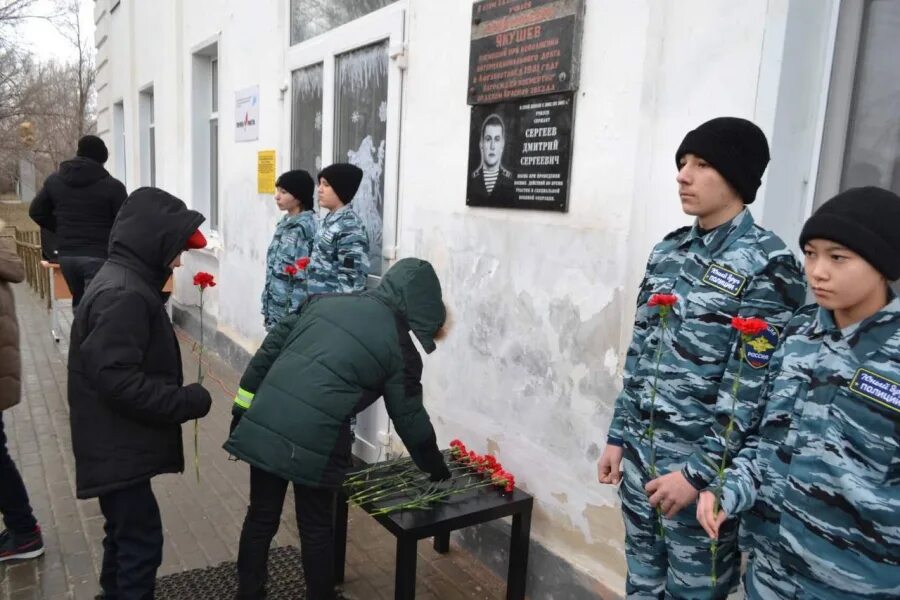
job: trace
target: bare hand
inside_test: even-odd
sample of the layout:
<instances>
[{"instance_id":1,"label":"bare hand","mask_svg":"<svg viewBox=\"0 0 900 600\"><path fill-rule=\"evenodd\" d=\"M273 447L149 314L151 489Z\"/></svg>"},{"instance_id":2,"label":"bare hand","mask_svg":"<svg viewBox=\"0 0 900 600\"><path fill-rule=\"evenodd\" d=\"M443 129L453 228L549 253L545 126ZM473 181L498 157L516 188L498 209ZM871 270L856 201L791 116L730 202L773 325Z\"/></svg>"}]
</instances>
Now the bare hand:
<instances>
[{"instance_id":1,"label":"bare hand","mask_svg":"<svg viewBox=\"0 0 900 600\"><path fill-rule=\"evenodd\" d=\"M699 493L685 478L679 470L659 477L646 484L645 489L649 497L650 504L654 507L658 507L667 518L672 518L684 508L696 500Z\"/></svg>"},{"instance_id":2,"label":"bare hand","mask_svg":"<svg viewBox=\"0 0 900 600\"><path fill-rule=\"evenodd\" d=\"M700 494L697 510L697 518L699 522L711 539L717 539L721 525L730 517L720 505L717 514L714 513L715 501L715 495L711 492L705 491Z\"/></svg>"},{"instance_id":3,"label":"bare hand","mask_svg":"<svg viewBox=\"0 0 900 600\"><path fill-rule=\"evenodd\" d=\"M600 484L609 484L614 485L619 483L622 478L621 465L623 454L623 450L621 446L610 445L608 442L597 464L598 480Z\"/></svg>"}]
</instances>

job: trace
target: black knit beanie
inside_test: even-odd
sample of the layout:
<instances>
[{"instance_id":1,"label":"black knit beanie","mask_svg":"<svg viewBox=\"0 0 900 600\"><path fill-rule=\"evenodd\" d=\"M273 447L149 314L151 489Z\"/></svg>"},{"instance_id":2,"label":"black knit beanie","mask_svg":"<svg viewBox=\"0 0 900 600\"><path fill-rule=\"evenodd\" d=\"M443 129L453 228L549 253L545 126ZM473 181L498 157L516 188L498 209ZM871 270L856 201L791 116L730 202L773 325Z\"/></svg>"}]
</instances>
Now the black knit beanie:
<instances>
[{"instance_id":1,"label":"black knit beanie","mask_svg":"<svg viewBox=\"0 0 900 600\"><path fill-rule=\"evenodd\" d=\"M822 205L805 223L800 236L801 250L810 239L824 239L840 243L861 256L890 281L900 279L900 197L885 189L870 186L849 189L837 195Z\"/></svg>"},{"instance_id":2,"label":"black knit beanie","mask_svg":"<svg viewBox=\"0 0 900 600\"><path fill-rule=\"evenodd\" d=\"M85 135L78 140L76 156L91 159L103 165L108 159L108 150L103 140L97 136L91 135Z\"/></svg>"},{"instance_id":3,"label":"black knit beanie","mask_svg":"<svg viewBox=\"0 0 900 600\"><path fill-rule=\"evenodd\" d=\"M676 167L680 169L680 159L687 154L694 154L711 164L735 189L746 205L754 201L764 172L770 159L768 144L765 136L758 126L747 120L734 117L719 117L706 122L687 134L678 149L675 157Z\"/></svg>"},{"instance_id":4,"label":"black knit beanie","mask_svg":"<svg viewBox=\"0 0 900 600\"><path fill-rule=\"evenodd\" d=\"M282 173L275 182L276 186L281 188L289 193L300 202L303 210L313 210L313 195L315 184L310 174L304 170L293 170Z\"/></svg>"},{"instance_id":5,"label":"black knit beanie","mask_svg":"<svg viewBox=\"0 0 900 600\"><path fill-rule=\"evenodd\" d=\"M351 203L360 185L363 174L362 170L354 165L347 163L335 163L325 168L318 174L318 178L324 178L334 190L344 205Z\"/></svg>"}]
</instances>

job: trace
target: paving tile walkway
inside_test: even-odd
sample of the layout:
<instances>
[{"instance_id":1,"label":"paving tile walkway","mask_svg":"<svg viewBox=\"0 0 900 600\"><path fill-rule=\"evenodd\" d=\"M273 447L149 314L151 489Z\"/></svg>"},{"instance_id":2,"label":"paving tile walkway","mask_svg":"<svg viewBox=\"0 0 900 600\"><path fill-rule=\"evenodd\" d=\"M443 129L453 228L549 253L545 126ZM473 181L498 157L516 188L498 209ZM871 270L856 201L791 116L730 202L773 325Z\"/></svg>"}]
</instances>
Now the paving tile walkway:
<instances>
[{"instance_id":1,"label":"paving tile walkway","mask_svg":"<svg viewBox=\"0 0 900 600\"><path fill-rule=\"evenodd\" d=\"M102 553L102 518L97 500L81 501L74 498L75 482L66 396L66 339L72 311L63 309L63 339L55 343L49 333L49 315L41 301L24 285L14 285L22 339L23 403L3 413L10 451L23 476L44 533L47 552L40 560L0 564L0 600L91 600L98 591L97 581ZM193 427L183 427L187 469L184 474L155 477L153 485L160 504L166 537L160 575L236 560L237 543L248 500L249 473L246 464L230 461L221 447L229 429L231 400L239 375L212 356L206 382L214 397L213 410L200 426L201 480L198 484L193 471ZM455 546L447 556L433 552L429 540L420 542L417 597L423 600L499 599L505 596L505 583L464 550ZM393 599L394 538L360 510L352 508L350 518L345 591L349 596L361 600ZM299 544L292 510L293 500L289 493L275 545ZM198 371L193 340L180 336L186 378L192 380Z\"/></svg>"}]
</instances>

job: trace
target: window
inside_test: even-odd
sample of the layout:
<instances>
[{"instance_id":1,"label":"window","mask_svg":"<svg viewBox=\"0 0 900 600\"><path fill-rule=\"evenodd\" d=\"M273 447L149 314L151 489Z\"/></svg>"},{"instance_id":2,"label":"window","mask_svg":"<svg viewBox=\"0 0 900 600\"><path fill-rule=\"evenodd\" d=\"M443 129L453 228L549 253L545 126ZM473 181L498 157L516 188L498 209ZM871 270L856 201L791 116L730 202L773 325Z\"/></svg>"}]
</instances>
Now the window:
<instances>
[{"instance_id":1,"label":"window","mask_svg":"<svg viewBox=\"0 0 900 600\"><path fill-rule=\"evenodd\" d=\"M867 185L876 185L900 193L900 73L896 65L896 57L900 55L900 3L888 0L868 0L865 5L859 48L841 179L841 189Z\"/></svg>"},{"instance_id":2,"label":"window","mask_svg":"<svg viewBox=\"0 0 900 600\"><path fill-rule=\"evenodd\" d=\"M192 181L193 200L192 207L206 216L208 220L203 224L212 232L218 232L220 227L219 182L219 125L218 110L220 102L219 95L219 66L217 48L217 43L212 43L194 52L192 59L191 113L192 117L191 133Z\"/></svg>"},{"instance_id":3,"label":"window","mask_svg":"<svg viewBox=\"0 0 900 600\"><path fill-rule=\"evenodd\" d=\"M850 187L874 185L900 193L900 103L900 72L896 67L896 56L900 56L900 3L890 0L863 0L855 2L841 2L840 8L820 161L817 176L815 207L819 206L835 194ZM894 286L895 291L900 292L899 283Z\"/></svg>"},{"instance_id":4,"label":"window","mask_svg":"<svg viewBox=\"0 0 900 600\"><path fill-rule=\"evenodd\" d=\"M289 50L289 65L297 65L292 71L292 113L291 168L302 168L314 173L333 162L348 162L362 169L364 176L351 207L362 218L370 243L370 275L381 276L395 252L397 203L396 188L399 148L400 83L403 71L391 57L391 48L402 48L403 11L397 4L394 9L374 14L351 23L337 35L324 35L312 43L295 46Z\"/></svg>"},{"instance_id":5,"label":"window","mask_svg":"<svg viewBox=\"0 0 900 600\"><path fill-rule=\"evenodd\" d=\"M866 0L841 3L826 117L816 191L816 207L839 191L850 187L876 185L900 193L900 121L897 117L900 106L900 75L894 57L900 55L900 3L889 0Z\"/></svg>"},{"instance_id":6,"label":"window","mask_svg":"<svg viewBox=\"0 0 900 600\"><path fill-rule=\"evenodd\" d=\"M297 44L380 9L395 2L397 0L291 0L291 44Z\"/></svg>"},{"instance_id":7,"label":"window","mask_svg":"<svg viewBox=\"0 0 900 600\"><path fill-rule=\"evenodd\" d=\"M364 175L358 191L351 206L358 213L366 227L370 248L370 268L372 273L379 275L383 272L382 265L384 203L384 180L387 109L388 50L386 41L339 55L337 59L335 88L336 106L334 133L334 162L349 162L361 168Z\"/></svg>"},{"instance_id":8,"label":"window","mask_svg":"<svg viewBox=\"0 0 900 600\"><path fill-rule=\"evenodd\" d=\"M210 227L218 231L219 219L219 188L218 184L219 178L218 170L219 152L218 98L218 61L216 57L210 60L210 92L211 96L209 120L209 136L210 162L209 171L210 175L209 187L210 193L209 197L210 209L209 213Z\"/></svg>"},{"instance_id":9,"label":"window","mask_svg":"<svg viewBox=\"0 0 900 600\"><path fill-rule=\"evenodd\" d=\"M113 144L115 160L115 174L120 181L127 187L126 160L126 146L125 123L124 104L122 100L113 104Z\"/></svg>"},{"instance_id":10,"label":"window","mask_svg":"<svg viewBox=\"0 0 900 600\"><path fill-rule=\"evenodd\" d=\"M141 150L141 180L144 185L156 186L156 159L155 136L155 113L153 88L152 86L139 93L140 142Z\"/></svg>"},{"instance_id":11,"label":"window","mask_svg":"<svg viewBox=\"0 0 900 600\"><path fill-rule=\"evenodd\" d=\"M319 63L305 68L295 70L292 74L293 100L292 105L292 144L291 163L292 169L303 169L314 175L323 168L321 152L322 144L323 64Z\"/></svg>"},{"instance_id":12,"label":"window","mask_svg":"<svg viewBox=\"0 0 900 600\"><path fill-rule=\"evenodd\" d=\"M292 41L296 41L297 11L312 18L317 11L323 15L327 4L330 17L322 22L310 21L303 35L310 36L310 31L323 32L344 22L340 31L320 35L314 40L290 46L287 53L287 65L291 74L291 166L315 173L332 162L349 162L361 168L364 174L359 190L350 206L363 220L370 243L370 275L375 279L386 270L396 253L398 204L397 187L399 163L401 98L404 46L404 3L381 0L320 0L292 1ZM353 452L368 463L390 457L390 423L382 403L375 403L359 415ZM359 9L358 13L348 12L350 8ZM366 15L351 21L354 15Z\"/></svg>"}]
</instances>

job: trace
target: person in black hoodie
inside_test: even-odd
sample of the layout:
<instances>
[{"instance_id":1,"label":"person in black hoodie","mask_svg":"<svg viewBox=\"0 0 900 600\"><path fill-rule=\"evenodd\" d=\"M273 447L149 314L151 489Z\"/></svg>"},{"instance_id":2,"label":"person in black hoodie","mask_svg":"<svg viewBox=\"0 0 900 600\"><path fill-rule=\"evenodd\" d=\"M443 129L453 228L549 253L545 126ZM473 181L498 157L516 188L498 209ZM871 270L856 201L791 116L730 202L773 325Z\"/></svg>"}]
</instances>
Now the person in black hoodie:
<instances>
[{"instance_id":1,"label":"person in black hoodie","mask_svg":"<svg viewBox=\"0 0 900 600\"><path fill-rule=\"evenodd\" d=\"M56 234L59 262L63 275L72 294L73 308L77 307L88 284L107 258L107 247L113 222L127 195L124 185L109 174L103 166L109 155L102 138L87 134L79 140L76 158L61 163L59 170L48 177L30 206L29 215L40 226Z\"/></svg>"},{"instance_id":2,"label":"person in black hoodie","mask_svg":"<svg viewBox=\"0 0 900 600\"><path fill-rule=\"evenodd\" d=\"M108 259L94 277L75 313L71 334L68 367L68 397L76 475L76 496L81 499L97 497L105 520L104 552L100 580L104 598L123 600L153 599L156 574L162 558L163 535L159 509L149 481L156 475L184 471L181 424L207 415L212 401L209 392L197 383L184 385L179 345L160 292L184 250L205 247L205 240L198 228L205 218L173 196L156 188L139 188L127 198L111 231Z\"/></svg>"}]
</instances>

